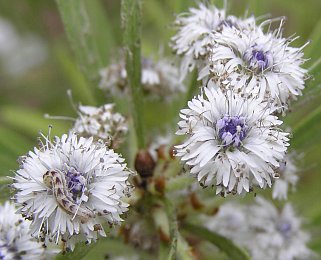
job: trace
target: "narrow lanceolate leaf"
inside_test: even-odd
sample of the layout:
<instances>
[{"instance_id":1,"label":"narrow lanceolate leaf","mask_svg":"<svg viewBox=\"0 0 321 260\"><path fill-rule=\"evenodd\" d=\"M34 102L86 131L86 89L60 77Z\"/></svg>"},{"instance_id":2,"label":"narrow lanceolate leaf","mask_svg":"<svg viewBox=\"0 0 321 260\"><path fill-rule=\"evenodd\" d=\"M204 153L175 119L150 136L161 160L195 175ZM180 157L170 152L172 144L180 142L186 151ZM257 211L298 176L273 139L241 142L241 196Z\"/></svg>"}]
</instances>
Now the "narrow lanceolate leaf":
<instances>
[{"instance_id":1,"label":"narrow lanceolate leaf","mask_svg":"<svg viewBox=\"0 0 321 260\"><path fill-rule=\"evenodd\" d=\"M133 116L137 139L139 148L144 148L145 144L144 141L143 120L143 92L141 84L141 46L140 42L141 32L141 12L142 4L141 0L122 0L121 13L122 23L123 31L124 29L123 40L125 49L126 59L126 66L128 81L131 89L132 107L131 111Z\"/></svg>"},{"instance_id":2,"label":"narrow lanceolate leaf","mask_svg":"<svg viewBox=\"0 0 321 260\"><path fill-rule=\"evenodd\" d=\"M319 106L312 112L307 116L300 120L300 124L299 122L293 129L294 141L293 143L294 147L299 148L303 146L307 147L308 146L321 142L321 137L320 133L321 125L321 106Z\"/></svg>"},{"instance_id":3,"label":"narrow lanceolate leaf","mask_svg":"<svg viewBox=\"0 0 321 260\"><path fill-rule=\"evenodd\" d=\"M68 87L72 88L73 97L79 102L88 105L96 105L95 95L94 88L91 88L88 82L82 73L80 72L70 54L67 52L66 48L59 44L57 44L54 50L54 53L59 64L60 69L65 76L68 82Z\"/></svg>"},{"instance_id":4,"label":"narrow lanceolate leaf","mask_svg":"<svg viewBox=\"0 0 321 260\"><path fill-rule=\"evenodd\" d=\"M308 64L312 64L320 57L321 53L321 18L316 24L309 38L311 40L311 44L306 48L305 52L305 56L307 57L311 57L311 59L308 63Z\"/></svg>"},{"instance_id":5,"label":"narrow lanceolate leaf","mask_svg":"<svg viewBox=\"0 0 321 260\"><path fill-rule=\"evenodd\" d=\"M103 9L99 0L92 0L88 1L84 0L57 0L58 8L62 18L67 36L78 60L81 69L88 79L96 83L98 82L99 74L99 69L107 65L108 56L108 52L113 44L113 39L109 25L104 14Z\"/></svg>"},{"instance_id":6,"label":"narrow lanceolate leaf","mask_svg":"<svg viewBox=\"0 0 321 260\"><path fill-rule=\"evenodd\" d=\"M174 207L170 200L166 200L166 202L165 206L169 221L169 225L171 241L170 251L167 259L169 260L173 260L176 259L177 251L178 230L178 226L176 216L176 212Z\"/></svg>"},{"instance_id":7,"label":"narrow lanceolate leaf","mask_svg":"<svg viewBox=\"0 0 321 260\"><path fill-rule=\"evenodd\" d=\"M186 99L185 103L189 102L188 101L192 99L196 92L198 92L198 85L199 85L197 80L198 74L198 73L197 69L194 69L192 73L192 74L189 85L188 90L186 94ZM187 104L184 104L184 105L185 106Z\"/></svg>"},{"instance_id":8,"label":"narrow lanceolate leaf","mask_svg":"<svg viewBox=\"0 0 321 260\"><path fill-rule=\"evenodd\" d=\"M216 246L228 256L229 256L229 259L238 260L249 260L250 258L246 252L237 246L230 240L220 235L210 231L207 229L203 227L187 223L184 226L185 229L195 235L215 245Z\"/></svg>"}]
</instances>

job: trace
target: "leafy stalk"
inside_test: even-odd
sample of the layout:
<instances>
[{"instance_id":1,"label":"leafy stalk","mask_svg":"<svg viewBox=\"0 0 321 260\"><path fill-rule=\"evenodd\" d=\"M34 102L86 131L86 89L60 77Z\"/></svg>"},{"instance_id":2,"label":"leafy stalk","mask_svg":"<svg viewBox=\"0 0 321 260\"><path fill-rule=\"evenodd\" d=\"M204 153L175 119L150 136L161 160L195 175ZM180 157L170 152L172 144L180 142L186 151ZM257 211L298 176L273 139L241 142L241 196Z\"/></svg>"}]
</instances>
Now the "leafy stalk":
<instances>
[{"instance_id":1,"label":"leafy stalk","mask_svg":"<svg viewBox=\"0 0 321 260\"><path fill-rule=\"evenodd\" d=\"M220 235L210 231L207 229L203 227L188 223L184 225L185 229L195 235L203 239L208 241L216 246L230 257L230 259L239 260L248 260L250 259L247 253L243 250L237 246L231 241L224 237Z\"/></svg>"},{"instance_id":2,"label":"leafy stalk","mask_svg":"<svg viewBox=\"0 0 321 260\"><path fill-rule=\"evenodd\" d=\"M123 39L126 57L126 66L128 82L130 86L131 92L131 98L132 112L138 145L139 148L144 148L145 144L144 139L144 132L142 118L143 120L143 90L141 84L141 47L140 40L141 34L141 18L142 0L122 0L121 4L121 9L122 25L124 30Z\"/></svg>"},{"instance_id":3,"label":"leafy stalk","mask_svg":"<svg viewBox=\"0 0 321 260\"><path fill-rule=\"evenodd\" d=\"M113 39L110 27L99 0L92 0L88 1L82 0L56 0L64 25L67 36L77 58L79 64L82 71L91 82L97 83L98 81L99 71L102 67L107 65L109 51L111 46L113 46Z\"/></svg>"}]
</instances>

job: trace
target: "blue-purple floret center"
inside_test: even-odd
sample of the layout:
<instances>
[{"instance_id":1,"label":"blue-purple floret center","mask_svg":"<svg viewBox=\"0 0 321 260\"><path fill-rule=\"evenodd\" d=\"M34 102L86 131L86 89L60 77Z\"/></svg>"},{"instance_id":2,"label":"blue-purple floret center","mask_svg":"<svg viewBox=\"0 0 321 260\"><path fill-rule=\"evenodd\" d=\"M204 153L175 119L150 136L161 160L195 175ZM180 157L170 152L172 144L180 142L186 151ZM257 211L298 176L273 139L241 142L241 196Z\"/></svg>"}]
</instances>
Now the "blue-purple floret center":
<instances>
[{"instance_id":1,"label":"blue-purple floret center","mask_svg":"<svg viewBox=\"0 0 321 260\"><path fill-rule=\"evenodd\" d=\"M246 122L246 118L242 116L233 116L225 115L224 117L217 121L216 126L218 130L219 137L224 145L228 146L229 145L236 146L234 147L239 147L246 136L248 127L247 128Z\"/></svg>"},{"instance_id":2,"label":"blue-purple floret center","mask_svg":"<svg viewBox=\"0 0 321 260\"><path fill-rule=\"evenodd\" d=\"M291 236L292 230L292 226L289 222L285 221L281 221L277 224L277 228L279 232L280 232L283 237L287 238Z\"/></svg>"},{"instance_id":3,"label":"blue-purple floret center","mask_svg":"<svg viewBox=\"0 0 321 260\"><path fill-rule=\"evenodd\" d=\"M74 168L70 168L67 172L66 177L67 186L72 198L76 203L82 195L86 187L86 179L82 176L83 175Z\"/></svg>"},{"instance_id":4,"label":"blue-purple floret center","mask_svg":"<svg viewBox=\"0 0 321 260\"><path fill-rule=\"evenodd\" d=\"M253 58L256 62L259 70L264 70L269 67L269 60L266 54L262 51L253 50L252 53L252 60Z\"/></svg>"}]
</instances>

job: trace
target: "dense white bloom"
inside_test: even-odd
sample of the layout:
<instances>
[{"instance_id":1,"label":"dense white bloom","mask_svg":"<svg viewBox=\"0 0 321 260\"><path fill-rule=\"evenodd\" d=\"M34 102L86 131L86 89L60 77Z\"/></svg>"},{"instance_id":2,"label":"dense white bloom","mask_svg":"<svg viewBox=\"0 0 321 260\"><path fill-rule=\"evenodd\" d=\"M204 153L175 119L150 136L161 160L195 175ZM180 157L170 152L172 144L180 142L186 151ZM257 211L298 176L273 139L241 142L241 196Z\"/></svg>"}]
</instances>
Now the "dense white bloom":
<instances>
[{"instance_id":1,"label":"dense white bloom","mask_svg":"<svg viewBox=\"0 0 321 260\"><path fill-rule=\"evenodd\" d=\"M207 217L203 216L203 223L208 229L218 233L218 234L222 235L240 245L244 244L245 241L249 239L251 235L249 231L249 223L247 217L247 212L245 207L241 205L234 203L226 203L219 207L219 211L215 216Z\"/></svg>"},{"instance_id":2,"label":"dense white bloom","mask_svg":"<svg viewBox=\"0 0 321 260\"><path fill-rule=\"evenodd\" d=\"M305 75L307 71L300 66L304 63L302 48L305 46L298 48L288 46L294 39L287 38L282 38L282 21L280 27L277 31L273 32L264 33L261 27L257 27L252 30L240 30L234 27L225 26L221 31L217 31L213 33L213 44L211 48L210 65L204 68L200 73L200 78L207 78L209 72L211 81L220 82L222 88L232 88L237 92L249 93L256 94L262 98L268 99L274 102L279 107L286 108L289 100L295 99L297 95L301 95L301 91L304 87Z\"/></svg>"},{"instance_id":3,"label":"dense white bloom","mask_svg":"<svg viewBox=\"0 0 321 260\"><path fill-rule=\"evenodd\" d=\"M51 237L57 242L60 238L67 243L67 247L73 249L75 240L84 240L90 242L97 239L98 235L105 236L103 225L107 223L111 225L116 224L122 221L120 215L127 210L129 205L121 200L128 194L130 187L128 180L131 173L126 167L125 160L101 143L94 143L92 138L87 139L82 137L78 138L74 133L64 135L60 138L56 137L54 143L47 139L40 149L36 148L23 158L20 169L16 172L13 186L17 191L15 199L19 207L19 212L32 220L31 229L33 235L38 236L42 234ZM76 239L73 235L78 235Z\"/></svg>"},{"instance_id":4,"label":"dense white bloom","mask_svg":"<svg viewBox=\"0 0 321 260\"><path fill-rule=\"evenodd\" d=\"M100 107L86 106L79 106L78 111L79 116L74 124L73 131L76 132L85 137L89 137L92 136L96 139L102 139L106 140L110 139L111 143L111 147L115 148L120 144L125 133L127 133L128 129L125 118L119 113L114 112L114 104L106 104Z\"/></svg>"},{"instance_id":5,"label":"dense white bloom","mask_svg":"<svg viewBox=\"0 0 321 260\"><path fill-rule=\"evenodd\" d=\"M178 135L188 135L187 139L183 144L176 146L177 154L190 170L191 174L195 176L202 185L209 185L216 186L216 193L225 192L240 193L244 191L249 192L254 184L258 184L262 189L267 185L271 186L272 180L275 176L275 168L279 168L279 162L283 160L288 146L288 134L283 132L278 127L283 123L275 116L271 114L276 110L269 106L268 102L263 102L259 99L254 97L244 98L230 91L223 93L219 87L204 88L204 93L188 102L188 109L181 109Z\"/></svg>"},{"instance_id":6,"label":"dense white bloom","mask_svg":"<svg viewBox=\"0 0 321 260\"><path fill-rule=\"evenodd\" d=\"M169 60L163 59L156 62L148 58L142 58L142 69L141 82L144 92L148 97L156 99L163 99L168 100L179 93L185 92L185 87L179 80L179 71ZM109 67L105 68L100 71L101 80L100 84L100 88L107 91L116 96L127 92L129 88L127 80L127 74L125 66L125 63L122 59L119 63L110 65Z\"/></svg>"},{"instance_id":7,"label":"dense white bloom","mask_svg":"<svg viewBox=\"0 0 321 260\"><path fill-rule=\"evenodd\" d=\"M234 203L226 203L220 207L217 215L210 217L202 217L207 228L224 236L232 240L238 245L246 248L249 252L253 260L264 260L268 259L283 260L306 259L310 259L313 255L312 251L307 248L306 244L309 240L308 234L301 230L301 220L295 214L291 205L287 204L280 210L274 207L274 205L260 197L257 197L255 204L249 205L238 205Z\"/></svg>"},{"instance_id":8,"label":"dense white bloom","mask_svg":"<svg viewBox=\"0 0 321 260\"><path fill-rule=\"evenodd\" d=\"M286 204L281 211L276 209L271 203L259 197L256 201L256 205L249 206L248 219L251 229L254 234L253 239L249 241L246 247L248 248L253 258L259 260L268 259L283 260L306 259L311 259L312 254L311 250L306 247L306 243L310 240L308 234L301 230L301 220L296 216L291 204Z\"/></svg>"},{"instance_id":9,"label":"dense white bloom","mask_svg":"<svg viewBox=\"0 0 321 260\"><path fill-rule=\"evenodd\" d=\"M274 199L287 199L288 190L290 185L293 189L294 188L299 179L297 166L296 166L294 161L293 154L291 154L286 156L285 161L280 162L280 166L278 170L279 174L280 175L278 179L276 179L274 184L273 185L273 190L272 195Z\"/></svg>"},{"instance_id":10,"label":"dense white bloom","mask_svg":"<svg viewBox=\"0 0 321 260\"><path fill-rule=\"evenodd\" d=\"M30 221L26 220L20 215L15 213L16 210L14 205L8 202L3 205L4 206L0 205L0 259L44 259L49 258L49 255L46 255L46 251L42 244L43 243L38 243L36 239L32 237L29 231Z\"/></svg>"},{"instance_id":11,"label":"dense white bloom","mask_svg":"<svg viewBox=\"0 0 321 260\"><path fill-rule=\"evenodd\" d=\"M255 20L253 16L245 19L240 19L234 16L226 16L226 11L223 9L218 9L213 5L206 5L200 2L197 8L190 8L188 13L184 13L177 16L175 23L178 31L174 37L173 35L171 46L175 53L182 56L181 71L181 81L185 78L187 72L190 71L196 67L201 67L206 66L208 62L203 59L209 54L208 45L212 43L213 36L212 32L221 30L225 26L237 28L241 30L254 27L255 25Z\"/></svg>"}]
</instances>

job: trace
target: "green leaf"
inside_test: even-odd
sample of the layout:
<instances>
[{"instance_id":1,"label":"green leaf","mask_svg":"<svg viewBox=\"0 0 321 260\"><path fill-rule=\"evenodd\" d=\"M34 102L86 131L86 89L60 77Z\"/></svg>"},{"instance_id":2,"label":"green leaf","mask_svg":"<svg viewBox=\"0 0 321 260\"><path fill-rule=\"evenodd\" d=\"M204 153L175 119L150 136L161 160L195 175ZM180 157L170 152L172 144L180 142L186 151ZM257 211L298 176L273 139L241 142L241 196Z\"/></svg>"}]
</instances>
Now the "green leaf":
<instances>
[{"instance_id":1,"label":"green leaf","mask_svg":"<svg viewBox=\"0 0 321 260\"><path fill-rule=\"evenodd\" d=\"M242 249L237 246L230 240L220 235L210 231L206 228L188 223L187 222L184 226L185 229L195 235L210 242L216 246L222 251L226 253L230 258L230 259L237 260L249 260L250 258L246 252L246 251Z\"/></svg>"},{"instance_id":2,"label":"green leaf","mask_svg":"<svg viewBox=\"0 0 321 260\"><path fill-rule=\"evenodd\" d=\"M311 40L311 44L306 48L305 52L305 56L307 57L311 57L311 61L307 63L313 63L320 57L321 53L321 18L315 26L309 38ZM314 55L317 54L319 55Z\"/></svg>"},{"instance_id":3,"label":"green leaf","mask_svg":"<svg viewBox=\"0 0 321 260\"><path fill-rule=\"evenodd\" d=\"M136 133L138 145L139 148L145 148L144 132L143 123L142 119L144 118L143 113L144 112L143 107L144 106L143 99L143 90L141 84L141 16L142 4L141 0L122 0L121 12L122 24L124 31L123 38L125 50L126 58L126 67L128 82L130 86L131 90L131 110L134 122Z\"/></svg>"},{"instance_id":4,"label":"green leaf","mask_svg":"<svg viewBox=\"0 0 321 260\"><path fill-rule=\"evenodd\" d=\"M300 147L304 146L308 146L312 145L321 141L320 128L321 130L321 106L320 106L315 109L315 110L310 112L310 113L300 120L300 121L293 129L293 134L295 138L293 143L294 147L300 148Z\"/></svg>"},{"instance_id":5,"label":"green leaf","mask_svg":"<svg viewBox=\"0 0 321 260\"><path fill-rule=\"evenodd\" d=\"M168 254L167 260L174 260L176 259L177 251L178 230L178 225L176 216L176 212L173 204L169 200L165 200L165 208L168 216L170 235L171 239L171 243L169 255Z\"/></svg>"},{"instance_id":6,"label":"green leaf","mask_svg":"<svg viewBox=\"0 0 321 260\"><path fill-rule=\"evenodd\" d=\"M88 79L92 82L97 83L99 76L99 69L107 65L109 51L113 45L113 40L112 31L108 23L103 10L104 10L99 0L92 0L88 1L84 0L56 0L69 41L74 51L81 69L85 74Z\"/></svg>"},{"instance_id":7,"label":"green leaf","mask_svg":"<svg viewBox=\"0 0 321 260\"><path fill-rule=\"evenodd\" d=\"M69 82L73 95L77 101L80 101L87 105L97 105L95 98L94 88L90 88L89 83L83 75L76 66L73 61L69 54L66 50L62 45L58 44L54 50L55 55L60 66L59 67L64 74L66 78Z\"/></svg>"},{"instance_id":8,"label":"green leaf","mask_svg":"<svg viewBox=\"0 0 321 260\"><path fill-rule=\"evenodd\" d=\"M186 103L193 98L194 95L198 89L198 82L197 78L198 76L198 72L195 68L191 74L190 82L189 85L188 90L186 94L186 99L184 104L182 105L186 106Z\"/></svg>"},{"instance_id":9,"label":"green leaf","mask_svg":"<svg viewBox=\"0 0 321 260\"><path fill-rule=\"evenodd\" d=\"M0 138L0 152L3 153L9 154L15 156L21 155L26 153L29 149L27 148L32 145L31 141L24 136L18 133L17 133L11 129L3 127L0 127L0 136L3 138Z\"/></svg>"},{"instance_id":10,"label":"green leaf","mask_svg":"<svg viewBox=\"0 0 321 260\"><path fill-rule=\"evenodd\" d=\"M53 125L53 133L56 135L60 135L68 131L68 123L66 123L59 121L52 122L51 120L45 119L43 114L37 111L32 110L25 107L11 106L6 106L2 108L0 115L3 121L8 125L15 129L19 132L24 134L35 140L39 133L39 131L43 131L44 133L48 132L49 125Z\"/></svg>"}]
</instances>

